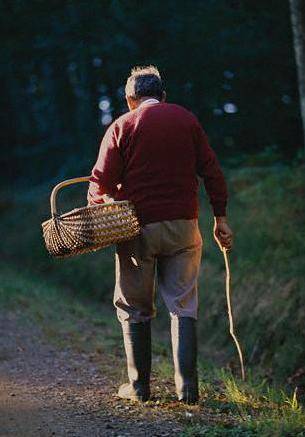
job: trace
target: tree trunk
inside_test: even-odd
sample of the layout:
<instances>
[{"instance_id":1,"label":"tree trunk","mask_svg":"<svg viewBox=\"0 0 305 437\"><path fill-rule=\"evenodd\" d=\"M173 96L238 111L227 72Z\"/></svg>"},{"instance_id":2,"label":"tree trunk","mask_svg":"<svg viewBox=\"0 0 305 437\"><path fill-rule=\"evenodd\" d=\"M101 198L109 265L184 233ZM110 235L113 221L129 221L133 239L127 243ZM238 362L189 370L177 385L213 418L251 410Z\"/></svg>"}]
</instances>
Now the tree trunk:
<instances>
[{"instance_id":1,"label":"tree trunk","mask_svg":"<svg viewBox=\"0 0 305 437\"><path fill-rule=\"evenodd\" d=\"M305 157L305 0L289 0L290 2L291 20L293 32L294 45L296 62L297 68L299 91L300 105L302 121L303 129L304 151L304 159Z\"/></svg>"}]
</instances>

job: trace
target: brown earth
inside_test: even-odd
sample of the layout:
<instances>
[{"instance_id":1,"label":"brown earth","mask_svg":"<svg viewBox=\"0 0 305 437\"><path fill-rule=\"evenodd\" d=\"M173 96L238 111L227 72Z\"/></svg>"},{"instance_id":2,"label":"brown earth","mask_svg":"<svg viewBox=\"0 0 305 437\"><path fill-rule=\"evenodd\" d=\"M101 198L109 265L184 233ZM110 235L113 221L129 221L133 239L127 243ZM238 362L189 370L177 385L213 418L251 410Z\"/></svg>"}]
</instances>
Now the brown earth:
<instances>
[{"instance_id":1,"label":"brown earth","mask_svg":"<svg viewBox=\"0 0 305 437\"><path fill-rule=\"evenodd\" d=\"M192 407L180 405L174 398L174 389L170 382L161 387L152 381L156 387L153 400L147 403L140 405L118 399L115 394L120 382L110 368L119 367L124 372L124 362L120 359L113 363L113 358L101 355L97 361L94 356L83 352L76 352L71 348L58 348L45 337L40 327L17 311L0 312L0 436L26 437L31 436L72 436L77 437L90 436L169 436L182 434L185 425L199 420L208 423L217 422L217 416L203 407L203 405ZM167 392L166 402L159 393ZM100 366L101 360L105 366Z\"/></svg>"}]
</instances>

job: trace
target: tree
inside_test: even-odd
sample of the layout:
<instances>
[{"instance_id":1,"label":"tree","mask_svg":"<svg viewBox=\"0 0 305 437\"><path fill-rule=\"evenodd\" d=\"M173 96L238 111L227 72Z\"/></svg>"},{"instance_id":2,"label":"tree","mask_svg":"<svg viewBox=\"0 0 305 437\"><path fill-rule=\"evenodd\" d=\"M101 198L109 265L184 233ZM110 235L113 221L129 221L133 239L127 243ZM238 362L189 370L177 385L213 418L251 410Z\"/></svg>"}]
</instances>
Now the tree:
<instances>
[{"instance_id":1,"label":"tree","mask_svg":"<svg viewBox=\"0 0 305 437\"><path fill-rule=\"evenodd\" d=\"M291 19L293 32L294 42L295 55L297 68L299 89L299 93L301 113L303 127L304 147L304 157L305 155L305 4L304 0L290 0Z\"/></svg>"},{"instance_id":2,"label":"tree","mask_svg":"<svg viewBox=\"0 0 305 437\"><path fill-rule=\"evenodd\" d=\"M6 2L0 0L0 26L3 35L0 46L1 112L0 143L6 146L6 152L0 156L0 163L4 182L10 177L14 168L14 179L36 185L46 181L55 181L88 172L96 156L100 140L108 123L126 111L124 84L131 67L138 64L156 63L164 77L169 101L184 105L198 116L209 136L212 145L223 160L238 165L248 153L256 158L261 150L269 150L269 160L279 157L290 162L303 142L302 122L299 115L298 90L295 74L295 59L291 36L282 31L290 27L289 1L269 0L262 9L256 0L241 1L237 0L188 0L163 0L161 15L159 2L145 2L145 7L138 8L138 0L103 0L55 2L45 2L34 0L11 0L8 7ZM24 165L26 158L31 160L31 169ZM100 106L104 100L106 109Z\"/></svg>"}]
</instances>

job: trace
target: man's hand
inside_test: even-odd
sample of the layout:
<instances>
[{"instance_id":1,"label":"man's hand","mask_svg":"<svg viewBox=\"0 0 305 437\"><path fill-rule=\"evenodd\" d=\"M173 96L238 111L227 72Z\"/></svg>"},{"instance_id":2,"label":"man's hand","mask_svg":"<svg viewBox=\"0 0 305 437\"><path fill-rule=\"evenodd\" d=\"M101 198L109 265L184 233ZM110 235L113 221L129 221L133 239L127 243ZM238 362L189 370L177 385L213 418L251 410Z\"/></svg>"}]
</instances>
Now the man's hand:
<instances>
[{"instance_id":1,"label":"man's hand","mask_svg":"<svg viewBox=\"0 0 305 437\"><path fill-rule=\"evenodd\" d=\"M233 241L233 233L228 224L227 221L226 217L215 217L214 232L214 237L217 243L228 250L232 249Z\"/></svg>"},{"instance_id":2,"label":"man's hand","mask_svg":"<svg viewBox=\"0 0 305 437\"><path fill-rule=\"evenodd\" d=\"M90 198L91 197L87 198L87 206L92 206L105 203L112 203L116 200L115 199L111 197L111 196L107 194L103 194L102 196L99 196L101 201L97 202L98 201L94 201Z\"/></svg>"},{"instance_id":3,"label":"man's hand","mask_svg":"<svg viewBox=\"0 0 305 437\"><path fill-rule=\"evenodd\" d=\"M105 203L113 203L115 201L113 197L112 197L108 194L104 194L102 197Z\"/></svg>"}]
</instances>

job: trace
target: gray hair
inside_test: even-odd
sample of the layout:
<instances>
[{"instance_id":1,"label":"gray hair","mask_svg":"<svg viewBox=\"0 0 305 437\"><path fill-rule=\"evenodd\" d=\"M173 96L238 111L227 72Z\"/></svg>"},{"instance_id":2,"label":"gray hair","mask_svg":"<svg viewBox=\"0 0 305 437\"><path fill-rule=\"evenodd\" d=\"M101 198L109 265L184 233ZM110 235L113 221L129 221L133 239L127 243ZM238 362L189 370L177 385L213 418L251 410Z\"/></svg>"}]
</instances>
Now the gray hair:
<instances>
[{"instance_id":1,"label":"gray hair","mask_svg":"<svg viewBox=\"0 0 305 437\"><path fill-rule=\"evenodd\" d=\"M150 97L154 97L161 100L164 89L162 80L160 74L158 70L155 66L149 65L151 66L139 66L132 68L130 77L128 77L125 89L126 96L137 100L145 96Z\"/></svg>"}]
</instances>

